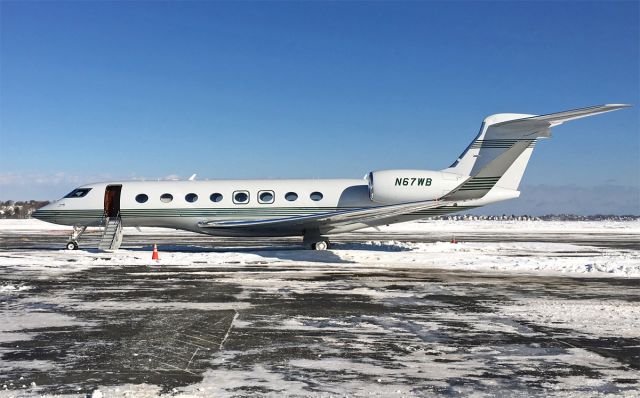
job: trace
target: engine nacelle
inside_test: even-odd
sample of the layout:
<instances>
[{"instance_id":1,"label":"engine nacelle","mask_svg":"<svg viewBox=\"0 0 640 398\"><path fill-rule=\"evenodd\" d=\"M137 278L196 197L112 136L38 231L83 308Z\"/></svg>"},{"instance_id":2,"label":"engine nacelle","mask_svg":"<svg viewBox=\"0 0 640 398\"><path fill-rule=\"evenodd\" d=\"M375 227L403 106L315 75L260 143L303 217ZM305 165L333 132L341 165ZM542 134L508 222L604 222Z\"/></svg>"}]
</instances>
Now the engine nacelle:
<instances>
[{"instance_id":1,"label":"engine nacelle","mask_svg":"<svg viewBox=\"0 0 640 398\"><path fill-rule=\"evenodd\" d=\"M382 170L370 172L367 177L368 182L370 199L375 202L383 204L390 204L432 200L439 198L446 194L463 182L465 176L456 174L437 171L421 170Z\"/></svg>"}]
</instances>

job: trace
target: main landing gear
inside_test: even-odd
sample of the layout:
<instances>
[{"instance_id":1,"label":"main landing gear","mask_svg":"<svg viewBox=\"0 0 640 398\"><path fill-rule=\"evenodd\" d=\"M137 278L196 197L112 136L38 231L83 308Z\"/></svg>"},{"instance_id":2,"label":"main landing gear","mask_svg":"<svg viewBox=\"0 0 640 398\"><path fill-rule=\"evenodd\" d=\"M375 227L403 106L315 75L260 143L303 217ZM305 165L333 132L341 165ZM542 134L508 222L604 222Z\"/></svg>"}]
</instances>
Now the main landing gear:
<instances>
[{"instance_id":1,"label":"main landing gear","mask_svg":"<svg viewBox=\"0 0 640 398\"><path fill-rule=\"evenodd\" d=\"M76 250L79 248L78 241L80 237L85 231L87 227L85 226L73 226L73 231L67 242L66 247L67 250Z\"/></svg>"},{"instance_id":2,"label":"main landing gear","mask_svg":"<svg viewBox=\"0 0 640 398\"><path fill-rule=\"evenodd\" d=\"M326 240L322 240L311 244L311 248L314 250L327 250L329 247L329 242L327 238Z\"/></svg>"},{"instance_id":3,"label":"main landing gear","mask_svg":"<svg viewBox=\"0 0 640 398\"><path fill-rule=\"evenodd\" d=\"M304 246L313 250L325 250L329 249L330 243L327 237L320 236L320 234L316 232L317 233L305 233L303 237L303 244Z\"/></svg>"}]
</instances>

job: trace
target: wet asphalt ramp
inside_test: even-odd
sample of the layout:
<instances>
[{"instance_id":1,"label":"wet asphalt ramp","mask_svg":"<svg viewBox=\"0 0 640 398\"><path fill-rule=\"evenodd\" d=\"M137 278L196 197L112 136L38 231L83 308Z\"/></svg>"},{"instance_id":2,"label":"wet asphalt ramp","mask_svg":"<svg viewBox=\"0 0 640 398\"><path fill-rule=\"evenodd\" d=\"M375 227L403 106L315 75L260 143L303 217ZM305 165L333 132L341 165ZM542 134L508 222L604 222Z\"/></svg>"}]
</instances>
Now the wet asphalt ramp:
<instances>
[{"instance_id":1,"label":"wet asphalt ramp","mask_svg":"<svg viewBox=\"0 0 640 398\"><path fill-rule=\"evenodd\" d=\"M471 394L508 396L587 395L632 395L640 388L640 338L634 317L640 305L640 288L637 279L557 277L507 273L438 270L436 262L388 266L381 260L361 264L338 254L343 247L364 253L372 250L372 245L353 243L370 239L403 239L403 234L354 234L335 237L337 252L296 251L297 239L230 239L206 237L193 234L127 236L128 265L107 254L95 251L68 253L59 251L65 235L53 234L4 235L0 241L0 257L5 257L0 287L14 286L0 291L0 390L6 385L6 394L89 393L98 387L108 395L122 395L123 386L134 386L141 396L180 391L198 396L328 395L385 396L466 396ZM555 241L622 249L632 257L638 241L625 233L604 238L591 234L557 236L553 234L500 236L469 234L470 241ZM163 266L148 261L151 241L161 243L164 252L174 250L193 259L188 265L172 264L162 252ZM206 259L235 251L251 261L233 258L209 264ZM406 236L407 241L447 240L445 235ZM99 235L88 233L84 246L90 248ZM401 246L387 245L376 250L403 251ZM574 252L554 252L553 256L575 256ZM546 253L509 254L534 256Z\"/></svg>"},{"instance_id":2,"label":"wet asphalt ramp","mask_svg":"<svg viewBox=\"0 0 640 398\"><path fill-rule=\"evenodd\" d=\"M27 334L28 339L0 343L4 373L2 382L21 386L26 379L52 393L70 393L102 385L133 383L148 383L172 388L199 381L203 372L208 368L211 355L222 348L237 313L233 308L215 311L198 309L209 301L232 300L237 289L222 289L207 283L209 290L198 286L196 280L184 285L177 281L166 288L166 278L156 278L150 273L139 278L131 278L129 273L136 270L116 267L112 269L102 268L37 282L37 292L29 292L29 298L35 293L41 298L20 305L21 294L12 294L1 297L6 311L21 311L37 320L41 314L58 314L72 319L80 325L47 326L47 319L40 325L32 325L19 331ZM188 309L160 305L168 303L184 303L193 307ZM45 360L46 372L37 371ZM145 274L150 269L141 269ZM34 285L33 281L22 281ZM85 303L89 309L83 309Z\"/></svg>"},{"instance_id":3,"label":"wet asphalt ramp","mask_svg":"<svg viewBox=\"0 0 640 398\"><path fill-rule=\"evenodd\" d=\"M505 314L500 308L522 300L541 299L589 305L614 301L638 306L640 293L637 280L548 277L459 272L415 268L356 267L341 263L320 263L312 265L242 264L197 267L161 266L144 267L108 265L56 276L18 270L1 276L0 284L31 285L29 290L0 294L5 320L15 323L0 341L0 386L26 393L82 393L123 385L153 385L168 393L176 389L201 395L261 396L267 394L300 396L346 393L357 395L467 395L473 392L503 395L546 395L550 393L625 394L640 389L640 336L612 332L598 336L570 323L556 324Z\"/></svg>"}]
</instances>

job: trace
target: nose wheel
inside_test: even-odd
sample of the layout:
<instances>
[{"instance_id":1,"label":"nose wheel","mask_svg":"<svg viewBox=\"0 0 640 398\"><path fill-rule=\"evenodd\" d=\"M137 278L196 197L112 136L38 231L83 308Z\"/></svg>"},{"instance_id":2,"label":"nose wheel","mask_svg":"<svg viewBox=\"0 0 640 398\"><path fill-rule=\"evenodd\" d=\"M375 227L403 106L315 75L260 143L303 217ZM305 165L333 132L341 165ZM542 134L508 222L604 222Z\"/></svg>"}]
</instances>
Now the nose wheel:
<instances>
[{"instance_id":1,"label":"nose wheel","mask_svg":"<svg viewBox=\"0 0 640 398\"><path fill-rule=\"evenodd\" d=\"M77 242L73 241L69 241L68 243L67 241L66 248L68 250L77 250L78 248L79 247Z\"/></svg>"}]
</instances>

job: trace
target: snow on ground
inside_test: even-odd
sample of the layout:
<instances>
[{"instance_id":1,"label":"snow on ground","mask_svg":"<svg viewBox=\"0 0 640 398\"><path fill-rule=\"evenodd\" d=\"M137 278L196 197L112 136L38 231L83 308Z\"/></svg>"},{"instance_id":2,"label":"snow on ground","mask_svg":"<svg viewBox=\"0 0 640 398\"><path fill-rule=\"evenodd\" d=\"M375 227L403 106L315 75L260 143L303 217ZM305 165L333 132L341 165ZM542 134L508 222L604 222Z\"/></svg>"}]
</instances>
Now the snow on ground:
<instances>
[{"instance_id":1,"label":"snow on ground","mask_svg":"<svg viewBox=\"0 0 640 398\"><path fill-rule=\"evenodd\" d=\"M57 251L27 250L0 252L0 266L15 266L18 258L20 267L38 268L60 273L76 271L96 266L127 265L169 265L206 267L211 265L230 264L328 263L338 262L347 267L416 267L463 270L592 276L640 277L640 253L636 250L603 248L564 243L534 242L463 242L455 244L448 242L418 243L391 240L346 244L335 244L329 253L320 253L303 250L250 250L245 249L224 251L198 250L161 252L161 259L158 263L150 261L150 253L138 250L120 250L114 253L100 253L94 250L72 252L64 250ZM426 234L430 232L458 234L472 234L476 232L536 233L605 234L637 235L640 241L640 222L604 222L488 221L420 221L393 225L383 228L383 232ZM53 231L70 228L34 220L0 220L0 234L24 234ZM176 234L175 230L159 228L143 228L141 233L133 228L126 228L125 235L156 234Z\"/></svg>"},{"instance_id":2,"label":"snow on ground","mask_svg":"<svg viewBox=\"0 0 640 398\"><path fill-rule=\"evenodd\" d=\"M366 267L399 268L411 267L496 272L518 272L542 274L557 274L575 276L640 277L640 254L635 250L609 249L558 243L507 242L503 243L481 242L460 243L454 244L447 242L423 243L409 243L394 241L372 241L358 244L335 244L335 249L325 253L320 253L304 250L293 250L217 251L160 252L160 261L151 261L151 253L147 251L121 249L114 253L103 253L95 251L39 250L10 251L0 252L0 267L26 268L44 270L54 273L74 272L93 267L126 266L160 266L166 265L204 268L224 264L233 265L243 265L340 263L341 267L350 268ZM8 286L1 286L2 291L12 289Z\"/></svg>"},{"instance_id":3,"label":"snow on ground","mask_svg":"<svg viewBox=\"0 0 640 398\"><path fill-rule=\"evenodd\" d=\"M474 242L453 244L449 242L421 243L410 243L394 241L381 242L374 241L363 244L345 245L346 251L336 251L341 258L363 264L375 262L397 266L422 264L426 267L463 270L536 273L543 274L560 274L588 276L607 276L640 277L640 253L631 250L605 249L587 246L559 243L508 242L501 243L487 242Z\"/></svg>"},{"instance_id":4,"label":"snow on ground","mask_svg":"<svg viewBox=\"0 0 640 398\"><path fill-rule=\"evenodd\" d=\"M603 300L560 300L536 298L534 299L520 299L517 303L499 307L498 310L501 314L521 320L549 327L570 327L573 334L577 331L585 335L610 336L616 336L630 338L638 338L640 334L640 306L635 302L616 300L607 301Z\"/></svg>"},{"instance_id":5,"label":"snow on ground","mask_svg":"<svg viewBox=\"0 0 640 398\"><path fill-rule=\"evenodd\" d=\"M257 253L219 252L160 252L160 261L151 261L151 252L136 250L128 250L122 249L112 253L105 253L92 250L79 250L75 251L61 250L29 250L0 252L0 268L5 267L34 270L45 270L51 273L62 273L79 271L93 267L132 266L149 265L160 266L164 265L205 267L214 265L231 264L263 264L281 262L278 258L270 258L268 252L262 255ZM0 289L9 290L13 287L5 286Z\"/></svg>"},{"instance_id":6,"label":"snow on ground","mask_svg":"<svg viewBox=\"0 0 640 398\"><path fill-rule=\"evenodd\" d=\"M70 230L71 228L67 226L49 223L35 219L0 219L0 231L5 232L34 231L63 230Z\"/></svg>"},{"instance_id":7,"label":"snow on ground","mask_svg":"<svg viewBox=\"0 0 640 398\"><path fill-rule=\"evenodd\" d=\"M17 292L28 290L32 287L25 285L17 286L10 284L6 284L8 285L0 285L0 293Z\"/></svg>"},{"instance_id":8,"label":"snow on ground","mask_svg":"<svg viewBox=\"0 0 640 398\"><path fill-rule=\"evenodd\" d=\"M190 312L236 310L222 342L237 330L236 345L228 344L211 358L212 368L205 371L202 381L161 395L161 387L149 384L101 385L90 396L154 397L159 395L181 397L227 396L268 387L271 395L313 396L352 394L359 396L410 396L414 379L433 386L434 390L450 388L459 395L493 396L473 391L484 383L499 395L526 395L526 380L536 383L542 378L546 392L563 396L636 396L632 385L625 391L614 390L638 375L636 371L616 360L576 346L575 339L620 338L637 339L640 328L640 308L627 288L630 299L617 289L620 283L632 284L636 281L598 281L594 288L587 279L578 280L591 290L587 298L568 278L530 278L528 288L514 293L512 284L522 277L487 285L487 281L449 280L431 283L410 278L391 281L389 276L413 269L431 269L599 277L640 277L640 255L636 250L547 242L408 242L395 239L335 244L329 252L317 252L292 248L215 250L183 245L160 251L160 262L152 261L148 248L105 253L94 250L0 249L0 272L19 276L0 285L0 295L4 321L0 326L0 339L12 353L16 343L39 339L38 327L98 330L104 321L81 318L78 314L109 314L125 310L143 313L148 309L179 309L181 322ZM638 222L455 222L433 221L401 224L383 228L383 232L418 234L460 232L544 233L605 234L615 240L619 235L640 235ZM0 235L66 234L70 228L33 220L0 220ZM304 311L291 303L307 294L298 304L322 305L314 300L365 297L362 302L374 306L352 309L344 313ZM100 271L86 279L78 270L148 265L128 270L122 284L103 286ZM60 364L46 359L0 361L0 376L20 367L46 372ZM227 294L236 300L220 302L198 300L201 288L212 294L227 285L235 287ZM264 337L268 343L282 341L268 334L272 330L296 337L290 342L263 347L254 338L240 344L243 335ZM168 300L156 289L181 291L186 284L195 296L190 301ZM49 278L58 283L76 275L83 284L70 284L39 294L43 280ZM0 397L41 395L24 379L24 386L0 392ZM242 359L271 353L291 356L286 362L255 361L243 365ZM495 312L466 310L464 302L451 301L468 296ZM127 228L126 235L176 234L174 230L143 228L141 232ZM255 310L262 300L287 306L288 312L266 307ZM549 341L534 325L557 331ZM354 274L354 269L366 276L358 279L342 278L339 273ZM384 304L387 311L366 313L377 304ZM299 345L305 348L299 356L286 351ZM327 381L333 370L344 370L335 381ZM486 344L470 345L470 339L487 338ZM508 295L508 300L488 300L495 295ZM323 311L336 311L339 306L329 305ZM542 285L551 280L557 280L553 288ZM390 288L397 283L412 289ZM187 273L189 283L178 283ZM143 296L119 294L137 291ZM238 351L246 342L249 352ZM608 289L604 300L599 289ZM466 385L455 380L481 383ZM86 290L96 295L91 301ZM567 345L559 340L568 336ZM152 272L155 278L142 277Z\"/></svg>"},{"instance_id":9,"label":"snow on ground","mask_svg":"<svg viewBox=\"0 0 640 398\"><path fill-rule=\"evenodd\" d=\"M535 232L558 233L615 233L640 234L640 220L636 221L520 221L467 220L463 221L434 220L423 220L411 222L401 223L380 227L382 232L426 232L430 231L439 232L506 232ZM374 231L373 227L362 231Z\"/></svg>"},{"instance_id":10,"label":"snow on ground","mask_svg":"<svg viewBox=\"0 0 640 398\"><path fill-rule=\"evenodd\" d=\"M0 233L26 234L33 232L63 231L71 233L72 229L70 226L50 223L35 219L0 219ZM162 228L158 228L144 227L139 230L133 227L125 227L125 234L129 235L144 234L153 232L155 234L172 234L176 232L176 229ZM95 227L89 227L87 231L98 230L101 228Z\"/></svg>"},{"instance_id":11,"label":"snow on ground","mask_svg":"<svg viewBox=\"0 0 640 398\"><path fill-rule=\"evenodd\" d=\"M193 396L186 394L177 394L173 392L165 394L161 393L162 388L159 386L144 384L126 384L117 386L109 386L97 388L88 395L79 389L77 394L48 394L40 392L34 392L33 389L37 386L29 386L25 385L20 391L10 390L0 390L0 398L21 398L25 397L52 398L109 398L113 397L134 398L150 398L163 396L170 397L186 398Z\"/></svg>"}]
</instances>

